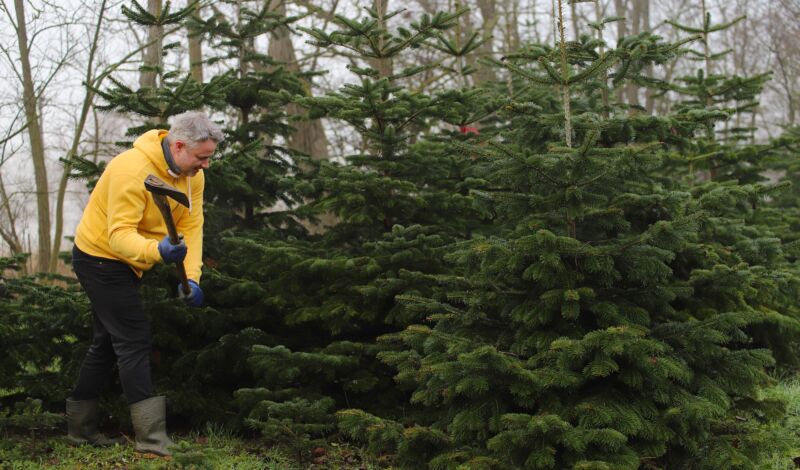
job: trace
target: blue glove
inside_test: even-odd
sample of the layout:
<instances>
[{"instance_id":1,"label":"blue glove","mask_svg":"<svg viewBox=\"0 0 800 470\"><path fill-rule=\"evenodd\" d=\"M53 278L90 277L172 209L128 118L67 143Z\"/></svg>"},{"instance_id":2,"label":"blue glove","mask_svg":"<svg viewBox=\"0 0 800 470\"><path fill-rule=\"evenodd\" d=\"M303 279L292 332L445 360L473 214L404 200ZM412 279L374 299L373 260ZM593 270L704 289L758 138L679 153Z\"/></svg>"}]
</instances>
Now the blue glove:
<instances>
[{"instance_id":1,"label":"blue glove","mask_svg":"<svg viewBox=\"0 0 800 470\"><path fill-rule=\"evenodd\" d=\"M170 242L169 236L165 236L158 244L158 250L165 263L177 263L183 261L187 253L187 247L181 236L179 243L174 245Z\"/></svg>"},{"instance_id":2,"label":"blue glove","mask_svg":"<svg viewBox=\"0 0 800 470\"><path fill-rule=\"evenodd\" d=\"M182 284L179 284L178 287L179 298L182 298L189 306L196 307L200 307L202 304L204 299L204 295L202 290L196 281L189 279L188 283L192 291L188 295L184 294Z\"/></svg>"}]
</instances>

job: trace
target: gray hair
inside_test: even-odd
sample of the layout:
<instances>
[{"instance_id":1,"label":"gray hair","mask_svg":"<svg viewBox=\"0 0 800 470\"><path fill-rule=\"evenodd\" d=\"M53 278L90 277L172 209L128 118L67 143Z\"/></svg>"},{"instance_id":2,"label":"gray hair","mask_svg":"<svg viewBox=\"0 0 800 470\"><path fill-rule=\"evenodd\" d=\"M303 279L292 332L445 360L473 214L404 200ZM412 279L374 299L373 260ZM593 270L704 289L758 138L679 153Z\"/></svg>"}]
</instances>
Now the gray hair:
<instances>
[{"instance_id":1,"label":"gray hair","mask_svg":"<svg viewBox=\"0 0 800 470\"><path fill-rule=\"evenodd\" d=\"M217 143L224 141L224 136L218 125L209 119L205 113L200 111L188 111L174 116L172 124L169 131L168 137L171 142L175 140L182 140L192 147L201 142L210 139Z\"/></svg>"}]
</instances>

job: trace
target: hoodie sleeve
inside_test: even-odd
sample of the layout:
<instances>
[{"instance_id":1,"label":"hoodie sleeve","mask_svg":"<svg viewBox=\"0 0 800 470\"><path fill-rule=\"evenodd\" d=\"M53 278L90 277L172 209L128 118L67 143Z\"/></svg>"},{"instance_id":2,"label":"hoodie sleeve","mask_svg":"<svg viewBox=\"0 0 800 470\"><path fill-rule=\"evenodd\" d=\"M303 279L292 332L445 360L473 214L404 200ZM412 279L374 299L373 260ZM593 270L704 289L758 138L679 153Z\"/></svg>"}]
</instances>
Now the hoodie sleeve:
<instances>
[{"instance_id":1,"label":"hoodie sleeve","mask_svg":"<svg viewBox=\"0 0 800 470\"><path fill-rule=\"evenodd\" d=\"M181 217L176 221L176 225L178 232L183 234L188 251L184 263L184 267L188 278L200 282L202 263L203 239L203 225L204 221L203 208L204 174L201 170L196 176L192 177L189 183L191 189L190 193L191 201L191 210L186 209Z\"/></svg>"},{"instance_id":2,"label":"hoodie sleeve","mask_svg":"<svg viewBox=\"0 0 800 470\"><path fill-rule=\"evenodd\" d=\"M121 173L112 173L110 175L109 187L114 189L109 191L107 203L108 237L110 248L124 259L130 259L141 263L154 264L161 261L157 240L148 239L139 234L137 229L143 215L146 203L146 196L143 182L133 175Z\"/></svg>"}]
</instances>

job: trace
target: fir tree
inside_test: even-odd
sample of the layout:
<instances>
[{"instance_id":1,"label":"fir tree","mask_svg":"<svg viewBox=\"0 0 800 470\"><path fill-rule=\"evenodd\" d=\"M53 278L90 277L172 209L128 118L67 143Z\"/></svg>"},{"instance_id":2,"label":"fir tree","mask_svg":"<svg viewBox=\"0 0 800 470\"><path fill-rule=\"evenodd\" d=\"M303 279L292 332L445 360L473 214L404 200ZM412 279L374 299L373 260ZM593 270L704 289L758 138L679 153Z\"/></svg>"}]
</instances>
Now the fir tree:
<instances>
[{"instance_id":1,"label":"fir tree","mask_svg":"<svg viewBox=\"0 0 800 470\"><path fill-rule=\"evenodd\" d=\"M790 183L789 187L775 196L768 205L776 210L769 217L765 218L764 223L773 225L781 235L782 240L790 244L792 251L791 259L795 262L800 258L800 246L797 242L800 237L800 216L798 216L798 201L800 201L800 189L796 182L800 180L800 165L798 165L798 155L800 155L800 127L793 127L785 130L782 136L775 141L775 146L778 150L778 157L776 162L771 168L774 175L780 177L780 181Z\"/></svg>"},{"instance_id":2,"label":"fir tree","mask_svg":"<svg viewBox=\"0 0 800 470\"><path fill-rule=\"evenodd\" d=\"M780 169L780 152L787 141L777 140L761 144L753 142L756 129L739 124L757 111L758 97L771 74L763 73L751 77L727 76L714 72L715 65L731 51L715 52L711 39L714 34L728 29L747 19L740 17L726 23L714 24L710 13L704 13L701 28L670 22L679 30L700 35L699 50L689 49L689 58L701 63L695 74L678 78L677 82L664 87L682 98L673 111L676 118L702 123L702 128L689 132L685 129L673 132L691 139L690 143L671 155L663 170L664 184L673 184L676 174L686 175L682 183L688 183L693 196L708 215L708 222L702 225L698 238L705 246L712 246L719 257L698 257L691 261L694 267L714 271L722 265L733 271L743 264L751 266L759 281L749 298L764 311L777 314L773 322L746 329L760 345L771 348L782 366L796 366L799 358L795 347L800 316L795 300L800 286L800 273L787 255L783 242L793 237L769 202L788 190L788 179L774 185L767 175ZM717 300L734 294L721 295L716 284L710 283L697 291L698 304L719 306Z\"/></svg>"},{"instance_id":3,"label":"fir tree","mask_svg":"<svg viewBox=\"0 0 800 470\"><path fill-rule=\"evenodd\" d=\"M274 1L257 2L223 1L214 10L214 15L196 22L195 28L208 42L215 54L207 60L209 66L223 66L232 80L225 92L224 107L231 119L227 124L225 147L210 170L208 179L209 221L213 226L206 231L210 234L228 233L237 229L258 229L265 226L279 227L295 222L286 213L273 209L276 204L294 206L298 198L293 188L295 183L288 175L297 171L297 165L302 162L302 156L289 152L284 145L286 136L291 132L284 109L293 96L304 93L302 75L291 72L254 46L258 38L270 35L278 29L290 27L303 16L284 17L274 11ZM211 253L212 258L219 253Z\"/></svg>"},{"instance_id":4,"label":"fir tree","mask_svg":"<svg viewBox=\"0 0 800 470\"><path fill-rule=\"evenodd\" d=\"M140 72L151 72L156 74L156 86L146 86L134 89L116 77L108 77L114 85L110 88L93 90L107 103L96 106L98 110L123 112L144 118L144 124L129 127L127 136L136 136L148 130L156 128L165 128L169 117L187 111L218 104L223 96L229 83L228 77L224 75L217 76L205 83L198 83L179 65L175 67L169 65L157 66L151 65L140 69ZM172 3L167 2L158 16L151 14L135 0L133 0L130 7L123 5L122 13L133 24L142 27L157 26L169 28L164 34L165 38L182 27L195 8L195 4L172 11ZM165 57L180 44L176 42L163 43L162 53ZM131 142L119 142L123 146L130 146Z\"/></svg>"},{"instance_id":5,"label":"fir tree","mask_svg":"<svg viewBox=\"0 0 800 470\"><path fill-rule=\"evenodd\" d=\"M793 321L770 307L779 282L766 276L762 266L745 258L745 250L704 241L709 226L737 221L717 209L749 191L734 183L709 194L694 193L679 181L665 185L661 170L670 148L692 148L695 130L708 125L708 114L679 113L663 117L626 116L587 106L576 116L572 92L580 85L600 95L608 68L615 67L614 87L639 74L632 61L644 64L666 61L678 48L649 35L647 42L620 40L618 49L593 54L560 42L555 49L541 49L530 66L523 53L505 67L512 73L535 83L557 85L564 105L559 116L533 112L522 120L513 112L507 129L483 148L461 147L489 161L483 176L493 189L485 191L507 232L455 245L448 255L464 276L440 276L438 282L449 290L446 299L407 295L399 298L427 321L385 338L382 359L397 368L397 383L414 390L411 401L426 419L411 423L351 410L340 412L340 429L377 449L396 452L399 464L411 468L615 468L752 468L771 437L762 422L781 416L782 404L759 400L759 388L770 382L766 369L775 364L769 350L754 347L747 328L761 324L784 326ZM527 145L532 125L552 130L538 135L561 137L536 146ZM677 128L688 132L657 141ZM512 119L529 124L517 127Z\"/></svg>"},{"instance_id":6,"label":"fir tree","mask_svg":"<svg viewBox=\"0 0 800 470\"><path fill-rule=\"evenodd\" d=\"M775 145L755 145L753 135L757 129L740 124L757 111L759 104L758 98L771 73L762 73L751 77L729 76L715 72L716 64L729 54L731 50L715 51L711 36L746 21L746 17L740 16L726 23L714 24L703 0L702 5L703 14L701 27L682 24L672 21L666 21L680 31L698 35L700 49L690 48L686 50L690 60L700 64L694 74L678 77L675 82L660 84L663 91L673 93L679 99L672 113L678 117L691 116L692 121L702 123L703 128L686 133L686 129L677 129L672 132L692 137L691 148L682 148L683 155L673 159L673 168L684 174L690 183L700 184L708 180L724 182L732 180L740 184L758 185L767 181L765 173L774 162ZM762 184L761 199L766 193ZM709 184L704 191L715 186Z\"/></svg>"},{"instance_id":7,"label":"fir tree","mask_svg":"<svg viewBox=\"0 0 800 470\"><path fill-rule=\"evenodd\" d=\"M405 89L404 82L436 65L419 65L396 72L386 64L411 50L436 42L444 50L464 51L447 42L439 32L453 26L459 13L425 15L407 25L391 27L398 12L383 14L369 10L359 20L337 17L336 31L306 30L319 46L347 49L363 58L363 62L349 67L356 81L325 97L297 99L310 110L310 118L325 116L353 128L363 152L346 156L346 163L323 162L307 174L300 186L307 203L293 211L297 217L308 218L331 213L337 221L321 233L275 241L267 234L230 239L226 246L236 264L219 267L242 280L232 285L225 306L253 315L274 315L276 338L253 349L251 363L258 386L237 391L237 399L248 416L246 421L270 439L282 439L280 431L290 428L292 435L309 439L334 430L333 410L356 403L375 409L397 407L403 400L394 389L388 371L377 361L374 340L380 334L401 329L412 321L393 299L398 293L431 294L430 275L447 271L439 256L442 246L451 241L467 238L483 225L468 192L474 181L465 178L471 166L469 159L448 151L443 136L486 115L485 107L477 101L480 91L450 91L434 95Z\"/></svg>"},{"instance_id":8,"label":"fir tree","mask_svg":"<svg viewBox=\"0 0 800 470\"><path fill-rule=\"evenodd\" d=\"M19 420L28 417L34 425L40 414L41 409L50 410L62 406L64 397L71 391L73 377L77 372L83 358L81 353L86 349L91 341L90 327L91 316L88 304L74 279L58 275L50 275L46 277L20 276L18 271L25 261L25 255L12 258L0 258L0 329L0 341L5 351L0 360L0 388L3 392L0 402L0 421L7 419L20 424ZM36 399L38 404L33 407L21 402L26 399ZM21 407L22 413L10 412L16 407Z\"/></svg>"}]
</instances>

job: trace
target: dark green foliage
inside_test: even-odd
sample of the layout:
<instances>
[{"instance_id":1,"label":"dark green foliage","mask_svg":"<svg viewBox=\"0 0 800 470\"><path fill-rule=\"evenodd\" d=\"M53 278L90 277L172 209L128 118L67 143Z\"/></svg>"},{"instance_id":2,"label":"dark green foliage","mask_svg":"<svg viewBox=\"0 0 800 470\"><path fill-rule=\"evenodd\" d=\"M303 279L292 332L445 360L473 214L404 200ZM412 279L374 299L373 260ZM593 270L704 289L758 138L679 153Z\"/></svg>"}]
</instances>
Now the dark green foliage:
<instances>
[{"instance_id":1,"label":"dark green foliage","mask_svg":"<svg viewBox=\"0 0 800 470\"><path fill-rule=\"evenodd\" d=\"M64 398L69 395L85 352L91 340L91 315L89 305L75 280L58 275L38 276L22 276L18 271L25 260L26 254L12 258L0 258L0 332L0 344L4 347L0 359L0 431L30 433L34 436L60 427L64 416L51 412L63 409Z\"/></svg>"},{"instance_id":2,"label":"dark green foliage","mask_svg":"<svg viewBox=\"0 0 800 470\"><path fill-rule=\"evenodd\" d=\"M192 6L172 12L170 1L166 1L158 17L148 12L147 8L143 7L135 0L133 0L131 8L123 4L121 8L122 12L128 19L137 24L147 26L163 26L173 24L179 24L189 16L193 10Z\"/></svg>"},{"instance_id":3,"label":"dark green foliage","mask_svg":"<svg viewBox=\"0 0 800 470\"><path fill-rule=\"evenodd\" d=\"M295 181L287 175L298 172L298 164L304 160L275 141L288 136L292 130L287 121L284 107L292 101L292 96L305 93L300 74L291 72L268 56L257 52L252 45L255 39L297 21L299 17L284 18L272 11L272 2L263 2L256 11L244 6L238 22L227 18L218 12L194 25L207 39L215 54L208 62L231 64L231 81L220 105L233 116L226 124L226 142L218 152L219 156L207 173L206 194L208 221L206 233L214 237L230 234L232 229L259 229L265 227L293 227L295 232L299 231L296 221L285 214L267 210L279 203L289 206L295 205L299 198L294 187ZM211 239L209 255L213 258L218 256L214 249L218 239ZM221 2L235 4L240 2Z\"/></svg>"},{"instance_id":4,"label":"dark green foliage","mask_svg":"<svg viewBox=\"0 0 800 470\"><path fill-rule=\"evenodd\" d=\"M168 70L160 66L151 71L158 76L156 86L133 89L113 76L109 77L114 85L108 89L93 89L92 91L101 97L106 103L95 106L101 110L129 113L145 119L142 124L128 128L127 136L135 137L149 130L157 128L165 128L169 117L186 111L199 109L205 106L216 107L220 106L234 78L229 74L221 74L204 83L199 83L188 74L179 69ZM196 6L190 3L188 6L172 11L170 2L166 2L158 16L152 15L136 1L132 0L131 7L123 5L122 12L133 24L141 27L158 26L165 28L165 37L179 29L187 21ZM164 42L161 53L165 56L177 44ZM118 143L124 147L129 147L133 141Z\"/></svg>"},{"instance_id":5,"label":"dark green foliage","mask_svg":"<svg viewBox=\"0 0 800 470\"><path fill-rule=\"evenodd\" d=\"M46 278L23 276L13 273L24 260L24 256L0 259L0 268L5 273L0 280L0 342L3 346L3 353L0 357L0 385L2 404L9 405L20 398L31 397L44 400L47 409L54 403L62 403L72 387L71 376L77 372L82 356L77 350L88 345L91 319L89 307L75 280L58 276L51 276Z\"/></svg>"},{"instance_id":6,"label":"dark green foliage","mask_svg":"<svg viewBox=\"0 0 800 470\"><path fill-rule=\"evenodd\" d=\"M214 46L214 63L232 68L204 85L165 72L161 90L130 90L119 84L104 95L111 106L157 120L204 103L225 114L226 141L206 177L205 308L191 309L175 299L173 269L161 265L146 275L141 292L154 330L154 373L159 391L168 393L175 417L196 425L209 420L249 430L302 456L337 432L404 468L534 469L755 468L777 438L770 427L784 412L783 402L761 398L772 368L796 365L798 337L797 213L796 180L797 134L793 131L769 144L753 145L736 115L751 110L766 76L747 79L699 72L672 84L645 76L649 67L675 60L693 42L720 28L707 21L700 34L672 44L649 32L621 39L613 50L588 35L563 46L530 45L494 63L509 79L477 89L431 92L409 88L409 81L434 66L430 63L395 71L391 61L420 48L460 59L481 44L477 35L458 45L440 33L454 26L460 13L425 15L413 22L368 10L360 19L336 17L334 31L305 30L315 44L353 53L351 82L325 97L309 98L301 77L252 48L255 37L292 26L296 18L281 18L266 1L231 21L219 9L191 26ZM6 279L0 297L0 340L10 339L12 360L0 364L13 399L47 393L61 400L72 380L88 329L88 304L76 290L45 287L26 279ZM283 147L293 129L283 110L289 103L307 108L309 115L352 130L351 152L340 160L315 162ZM615 92L630 83L686 98L667 116L649 116L614 101ZM218 457L183 445L176 455L180 465L202 466ZM29 350L16 339L40 330L63 339ZM129 14L143 23L172 20L148 18L136 4ZM59 375L48 375L52 359L66 356ZM102 170L80 161L75 172L87 176ZM767 181L766 170L785 172L779 185ZM34 322L22 321L22 306L34 312Z\"/></svg>"},{"instance_id":7,"label":"dark green foliage","mask_svg":"<svg viewBox=\"0 0 800 470\"><path fill-rule=\"evenodd\" d=\"M35 436L36 432L46 432L58 428L62 424L63 416L46 411L43 406L42 400L29 398L24 401L16 402L12 408L4 411L0 408L0 431L4 432L13 431L19 431L30 433Z\"/></svg>"},{"instance_id":8,"label":"dark green foliage","mask_svg":"<svg viewBox=\"0 0 800 470\"><path fill-rule=\"evenodd\" d=\"M91 192L94 188L103 172L107 163L106 161L96 162L80 156L72 156L71 159L61 159L62 164L69 165L70 174L69 175L70 179L85 180L87 189Z\"/></svg>"},{"instance_id":9,"label":"dark green foliage","mask_svg":"<svg viewBox=\"0 0 800 470\"><path fill-rule=\"evenodd\" d=\"M736 212L749 209L746 203L771 191L767 187L730 182L691 186L662 173L673 151L696 151L695 131L727 115L711 108L700 114L679 110L674 116L631 118L617 114L604 119L587 109L574 119L579 146L570 149L554 139L563 118L535 111L520 115L511 106L508 124L499 139L470 150L489 163L478 174L491 188L481 192L508 231L452 246L447 257L464 276L438 279L446 291L445 297L398 296L424 322L383 338L384 350L378 357L397 369L398 386L412 389L416 434L409 436L399 430L411 423L349 411L339 413L340 428L350 435L397 453L398 461L413 469L426 464L431 468L638 468L643 465L672 468L754 468L772 438L766 423L782 415L782 403L760 399L759 389L771 381L765 371L775 364L771 352L753 341L769 329L782 339L798 330L792 299L798 285L776 236L748 226ZM575 74L558 71L556 54L534 54L535 66L525 64L526 56L517 56L507 69L534 83L588 84L605 73L604 57L571 48L569 65L583 67ZM667 46L642 62L659 62L676 48ZM530 127L547 139L530 148ZM423 434L426 447L410 444ZM605 53L624 59L628 51Z\"/></svg>"},{"instance_id":10,"label":"dark green foliage","mask_svg":"<svg viewBox=\"0 0 800 470\"><path fill-rule=\"evenodd\" d=\"M181 441L171 449L172 453L172 457L177 465L182 469L209 470L213 470L217 468L218 463L217 461L224 457L225 450L211 447L200 447L194 446L186 441Z\"/></svg>"},{"instance_id":11,"label":"dark green foliage","mask_svg":"<svg viewBox=\"0 0 800 470\"><path fill-rule=\"evenodd\" d=\"M106 90L93 90L108 103L96 107L101 110L117 111L134 113L148 120L142 125L129 128L127 135L134 137L152 129L165 127L166 120L171 116L206 106L218 106L223 100L226 90L231 84L231 77L227 74L212 78L208 83L198 83L189 76L177 72L170 74L165 74L162 85L156 88L146 87L134 90L112 77L109 78L114 84L113 88ZM129 146L130 142L120 142L121 145Z\"/></svg>"},{"instance_id":12,"label":"dark green foliage","mask_svg":"<svg viewBox=\"0 0 800 470\"><path fill-rule=\"evenodd\" d=\"M699 303L709 315L732 307L743 298L758 305L763 314L772 316L771 322L746 329L758 344L771 348L781 367L796 366L798 358L796 347L800 314L796 306L800 276L791 254L791 246L783 243L795 238L774 208L772 201L787 193L790 179L776 184L769 179L783 170L782 158L791 139L781 139L763 144L753 143L754 129L747 124L758 105L758 96L769 77L768 72L751 77L729 76L711 73L713 63L730 51L714 53L709 37L744 19L738 18L729 23L714 25L707 14L702 28L703 52L689 51L701 63L696 74L680 78L668 88L683 98L674 111L681 120L693 120L704 126L684 135L688 129L674 132L692 140L680 148L681 155L673 154L664 169L664 180L673 180L675 174L685 174L683 181L691 186L691 192L709 218L699 232L699 240L719 255L709 257L708 249L695 255L695 261L704 256L709 263L703 271L719 272L722 263L738 278L722 285L707 278L702 285L698 282L695 286L703 296ZM747 289L738 279L744 266L758 280ZM693 30L682 25L674 25L685 31ZM720 299L725 299L726 306L721 306Z\"/></svg>"},{"instance_id":13,"label":"dark green foliage","mask_svg":"<svg viewBox=\"0 0 800 470\"><path fill-rule=\"evenodd\" d=\"M772 195L768 207L774 210L763 214L760 222L764 225L773 227L783 241L789 243L790 255L792 260L796 262L800 257L800 245L796 242L800 236L800 215L798 211L798 201L800 201L800 187L797 183L800 179L800 158L800 127L788 128L782 136L773 142L776 156L775 162L771 167L774 176L778 176L784 185L784 190Z\"/></svg>"},{"instance_id":14,"label":"dark green foliage","mask_svg":"<svg viewBox=\"0 0 800 470\"><path fill-rule=\"evenodd\" d=\"M434 95L406 90L402 81L426 70L423 66L384 76L369 64L351 66L356 82L322 98L297 97L296 101L309 109L310 118L325 116L355 129L362 152L347 156L345 164L326 162L310 167L297 186L306 203L294 212L296 216L313 220L327 216L336 220L317 235L299 233L283 240L267 232L223 239L227 259L220 260L219 270L227 275L224 304L263 325L276 336L254 349L250 361L259 389L240 389L238 403L248 415L247 423L273 441L281 429L306 440L333 431L333 410L356 404L372 409L394 410L403 403L402 393L394 389L389 371L376 359L375 337L402 328L414 319L407 316L393 299L398 294L431 295L430 275L447 271L441 260L441 249L446 243L467 237L481 224L468 189L476 183L463 180L470 161L448 149L440 135L427 139L421 136L446 122L463 125L481 116L480 91L450 91ZM387 30L373 13L359 20L337 18L337 32L308 31L319 43L355 51L363 58L387 60L429 41L439 41L438 32L453 26L457 15L439 14L412 22L409 29Z\"/></svg>"}]
</instances>

